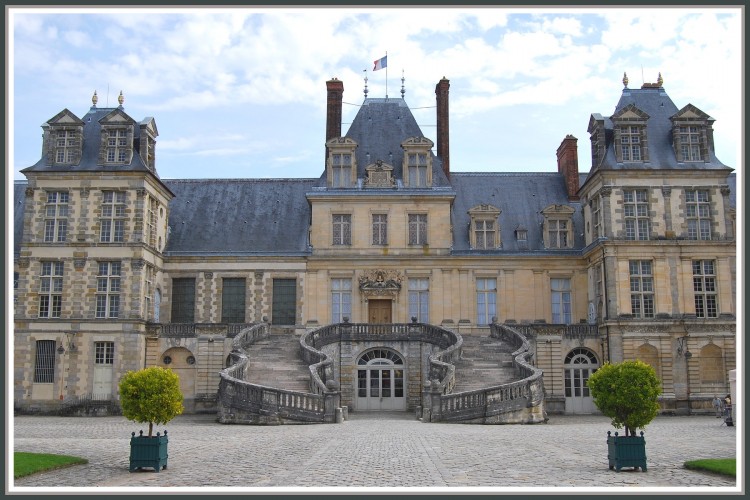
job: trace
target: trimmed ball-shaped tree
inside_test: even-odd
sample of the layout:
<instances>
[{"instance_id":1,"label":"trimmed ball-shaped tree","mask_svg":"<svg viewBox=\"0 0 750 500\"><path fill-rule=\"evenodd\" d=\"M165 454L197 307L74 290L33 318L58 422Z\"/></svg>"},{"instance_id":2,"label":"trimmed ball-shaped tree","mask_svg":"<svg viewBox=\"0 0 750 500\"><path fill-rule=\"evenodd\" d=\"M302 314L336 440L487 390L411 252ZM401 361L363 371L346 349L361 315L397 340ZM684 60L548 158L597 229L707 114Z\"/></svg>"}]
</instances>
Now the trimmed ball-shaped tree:
<instances>
[{"instance_id":1,"label":"trimmed ball-shaped tree","mask_svg":"<svg viewBox=\"0 0 750 500\"><path fill-rule=\"evenodd\" d=\"M649 365L639 360L616 363L606 363L588 378L588 384L594 403L603 414L611 419L611 423L616 429L625 428L625 435L635 436L636 429L642 429L657 416L659 409L658 396L662 393L661 384L654 369Z\"/></svg>"},{"instance_id":2,"label":"trimmed ball-shaped tree","mask_svg":"<svg viewBox=\"0 0 750 500\"><path fill-rule=\"evenodd\" d=\"M180 389L178 375L171 370L158 367L152 367L134 371L128 371L121 379L119 385L120 402L123 414L127 419L136 422L149 424L148 437L152 437L153 424L164 425L175 417L183 412L183 395Z\"/></svg>"}]
</instances>

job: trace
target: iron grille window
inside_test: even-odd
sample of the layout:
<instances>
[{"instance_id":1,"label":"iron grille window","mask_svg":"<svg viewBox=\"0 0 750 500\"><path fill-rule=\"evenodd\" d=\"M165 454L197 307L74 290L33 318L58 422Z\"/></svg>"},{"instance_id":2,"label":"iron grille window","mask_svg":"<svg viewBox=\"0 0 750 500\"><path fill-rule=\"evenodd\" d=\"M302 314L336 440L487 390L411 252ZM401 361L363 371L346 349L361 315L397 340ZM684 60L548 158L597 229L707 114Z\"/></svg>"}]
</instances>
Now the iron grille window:
<instances>
[{"instance_id":1,"label":"iron grille window","mask_svg":"<svg viewBox=\"0 0 750 500\"><path fill-rule=\"evenodd\" d=\"M711 225L709 195L708 190L689 190L685 192L686 204L686 215L688 227L688 238L694 240L707 240L711 239Z\"/></svg>"},{"instance_id":2,"label":"iron grille window","mask_svg":"<svg viewBox=\"0 0 750 500\"><path fill-rule=\"evenodd\" d=\"M497 286L495 278L479 278L476 280L477 316L477 324L482 325L487 325L491 323L493 318L496 314Z\"/></svg>"},{"instance_id":3,"label":"iron grille window","mask_svg":"<svg viewBox=\"0 0 750 500\"><path fill-rule=\"evenodd\" d=\"M373 245L387 245L387 231L388 227L387 220L387 214L373 214L372 219Z\"/></svg>"},{"instance_id":4,"label":"iron grille window","mask_svg":"<svg viewBox=\"0 0 750 500\"><path fill-rule=\"evenodd\" d=\"M625 126L620 128L620 136L622 152L622 160L625 162L637 162L641 161L641 127L635 126Z\"/></svg>"},{"instance_id":5,"label":"iron grille window","mask_svg":"<svg viewBox=\"0 0 750 500\"><path fill-rule=\"evenodd\" d=\"M681 156L683 161L701 161L702 157L701 153L700 128L696 126L687 126L683 127L680 127L680 140Z\"/></svg>"},{"instance_id":6,"label":"iron grille window","mask_svg":"<svg viewBox=\"0 0 750 500\"><path fill-rule=\"evenodd\" d=\"M66 241L67 231L67 220L69 209L69 192L48 192L45 208L45 223L44 242L62 242Z\"/></svg>"},{"instance_id":7,"label":"iron grille window","mask_svg":"<svg viewBox=\"0 0 750 500\"><path fill-rule=\"evenodd\" d=\"M629 261L630 279L631 303L631 311L634 316L644 318L654 318L654 294L652 265L651 261Z\"/></svg>"},{"instance_id":8,"label":"iron grille window","mask_svg":"<svg viewBox=\"0 0 750 500\"><path fill-rule=\"evenodd\" d=\"M106 341L101 342L94 342L95 352L95 364L100 365L112 365L114 356L114 342Z\"/></svg>"},{"instance_id":9,"label":"iron grille window","mask_svg":"<svg viewBox=\"0 0 750 500\"><path fill-rule=\"evenodd\" d=\"M245 323L246 296L246 278L224 278L222 288L222 323Z\"/></svg>"},{"instance_id":10,"label":"iron grille window","mask_svg":"<svg viewBox=\"0 0 750 500\"><path fill-rule=\"evenodd\" d=\"M408 214L409 245L423 245L427 244L427 214Z\"/></svg>"},{"instance_id":11,"label":"iron grille window","mask_svg":"<svg viewBox=\"0 0 750 500\"><path fill-rule=\"evenodd\" d=\"M332 183L333 187L350 187L351 185L352 158L351 154L338 154L334 153L332 156L332 172L333 176Z\"/></svg>"},{"instance_id":12,"label":"iron grille window","mask_svg":"<svg viewBox=\"0 0 750 500\"><path fill-rule=\"evenodd\" d=\"M697 260L692 262L693 272L693 279L695 303L696 316L700 318L713 318L718 317L717 294L715 264L714 260Z\"/></svg>"},{"instance_id":13,"label":"iron grille window","mask_svg":"<svg viewBox=\"0 0 750 500\"><path fill-rule=\"evenodd\" d=\"M571 284L570 279L565 278L550 279L552 310L552 323L557 323L570 324L572 320L571 293Z\"/></svg>"},{"instance_id":14,"label":"iron grille window","mask_svg":"<svg viewBox=\"0 0 750 500\"><path fill-rule=\"evenodd\" d=\"M100 242L122 242L124 238L125 197L125 192L119 191L103 191L102 196Z\"/></svg>"},{"instance_id":15,"label":"iron grille window","mask_svg":"<svg viewBox=\"0 0 750 500\"><path fill-rule=\"evenodd\" d=\"M55 352L55 346L56 342L53 340L36 340L36 350L34 376L34 383L54 383Z\"/></svg>"},{"instance_id":16,"label":"iron grille window","mask_svg":"<svg viewBox=\"0 0 750 500\"><path fill-rule=\"evenodd\" d=\"M568 220L553 220L548 221L548 239L550 248L568 248Z\"/></svg>"},{"instance_id":17,"label":"iron grille window","mask_svg":"<svg viewBox=\"0 0 750 500\"><path fill-rule=\"evenodd\" d=\"M351 214L335 214L333 217L333 245L351 245Z\"/></svg>"},{"instance_id":18,"label":"iron grille window","mask_svg":"<svg viewBox=\"0 0 750 500\"><path fill-rule=\"evenodd\" d=\"M119 317L120 295L121 262L100 262L98 268L96 302L96 318L115 318Z\"/></svg>"},{"instance_id":19,"label":"iron grille window","mask_svg":"<svg viewBox=\"0 0 750 500\"><path fill-rule=\"evenodd\" d=\"M409 153L408 158L409 186L412 187L427 187L427 181L428 161L426 153Z\"/></svg>"},{"instance_id":20,"label":"iron grille window","mask_svg":"<svg viewBox=\"0 0 750 500\"><path fill-rule=\"evenodd\" d=\"M410 318L417 318L418 322L429 323L429 280L426 278L410 278L408 281L409 293L408 291L409 309L409 314Z\"/></svg>"},{"instance_id":21,"label":"iron grille window","mask_svg":"<svg viewBox=\"0 0 750 500\"><path fill-rule=\"evenodd\" d=\"M495 222L491 220L474 220L475 248L480 249L490 249L495 248Z\"/></svg>"},{"instance_id":22,"label":"iron grille window","mask_svg":"<svg viewBox=\"0 0 750 500\"><path fill-rule=\"evenodd\" d=\"M282 279L278 278L273 280L272 324L277 325L294 325L296 322L296 279Z\"/></svg>"},{"instance_id":23,"label":"iron grille window","mask_svg":"<svg viewBox=\"0 0 750 500\"><path fill-rule=\"evenodd\" d=\"M41 264L40 287L39 292L39 318L61 318L61 311L63 284L63 274L64 266L63 262L42 261Z\"/></svg>"},{"instance_id":24,"label":"iron grille window","mask_svg":"<svg viewBox=\"0 0 750 500\"><path fill-rule=\"evenodd\" d=\"M108 132L107 153L107 162L125 163L128 157L127 130L125 129L113 129Z\"/></svg>"},{"instance_id":25,"label":"iron grille window","mask_svg":"<svg viewBox=\"0 0 750 500\"><path fill-rule=\"evenodd\" d=\"M647 190L624 190L625 237L629 240L649 240L650 223L648 211L648 195Z\"/></svg>"},{"instance_id":26,"label":"iron grille window","mask_svg":"<svg viewBox=\"0 0 750 500\"><path fill-rule=\"evenodd\" d=\"M172 281L172 293L173 295L171 313L171 323L194 323L195 301L195 278L174 278Z\"/></svg>"},{"instance_id":27,"label":"iron grille window","mask_svg":"<svg viewBox=\"0 0 750 500\"><path fill-rule=\"evenodd\" d=\"M338 323L343 322L343 318L346 317L351 318L351 305L352 283L351 279L331 279L331 308L331 323Z\"/></svg>"}]
</instances>

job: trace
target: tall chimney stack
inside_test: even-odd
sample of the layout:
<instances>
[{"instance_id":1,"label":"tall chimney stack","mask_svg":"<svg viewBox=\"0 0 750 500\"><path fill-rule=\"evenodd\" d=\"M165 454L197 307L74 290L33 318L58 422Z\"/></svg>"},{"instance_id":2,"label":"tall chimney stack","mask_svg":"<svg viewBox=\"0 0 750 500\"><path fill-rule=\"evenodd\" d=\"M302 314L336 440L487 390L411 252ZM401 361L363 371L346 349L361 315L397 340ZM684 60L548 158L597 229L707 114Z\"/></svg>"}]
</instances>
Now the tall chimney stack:
<instances>
[{"instance_id":1,"label":"tall chimney stack","mask_svg":"<svg viewBox=\"0 0 750 500\"><path fill-rule=\"evenodd\" d=\"M344 89L343 82L334 77L326 82L327 90L327 104L326 127L326 142L333 138L341 137L342 108L343 94ZM326 160L327 162L328 154L328 149L326 146Z\"/></svg>"},{"instance_id":2,"label":"tall chimney stack","mask_svg":"<svg viewBox=\"0 0 750 500\"><path fill-rule=\"evenodd\" d=\"M558 172L563 175L565 182L569 200L574 201L580 200L578 194L579 185L579 178L577 148L577 138L572 135L568 134L557 149Z\"/></svg>"},{"instance_id":3,"label":"tall chimney stack","mask_svg":"<svg viewBox=\"0 0 750 500\"><path fill-rule=\"evenodd\" d=\"M435 91L436 95L437 131L437 156L441 159L443 171L448 179L450 179L449 137L449 81L444 76L436 86Z\"/></svg>"}]
</instances>

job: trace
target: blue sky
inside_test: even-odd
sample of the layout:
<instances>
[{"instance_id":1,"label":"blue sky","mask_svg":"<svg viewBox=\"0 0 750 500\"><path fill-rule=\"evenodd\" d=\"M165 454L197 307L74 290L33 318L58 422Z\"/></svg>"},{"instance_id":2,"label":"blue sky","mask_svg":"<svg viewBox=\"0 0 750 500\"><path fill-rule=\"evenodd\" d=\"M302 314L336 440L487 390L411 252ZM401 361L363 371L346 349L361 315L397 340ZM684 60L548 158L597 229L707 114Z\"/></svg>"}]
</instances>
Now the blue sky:
<instances>
[{"instance_id":1,"label":"blue sky","mask_svg":"<svg viewBox=\"0 0 750 500\"><path fill-rule=\"evenodd\" d=\"M162 178L318 177L322 173L325 130L326 81L335 76L344 82L344 133L363 99L364 79L367 75L369 98L386 96L401 98L402 70L406 100L426 136L435 141L435 84L444 76L450 80L450 150L452 171L556 171L556 150L567 133L578 138L580 171L591 169L588 123L591 113L611 115L622 91L623 73L627 72L632 89L663 76L665 90L679 108L691 103L713 117L717 158L739 171L743 95L741 8L532 9L528 8L312 8L132 9L12 8L9 17L9 88L12 179L24 179L20 171L41 157L41 124L66 108L81 118L89 109L94 90L99 96L98 107L115 107L120 90L125 97L124 110L136 120L154 116L160 134L157 140L157 170ZM372 71L373 61L388 53L388 70Z\"/></svg>"}]
</instances>

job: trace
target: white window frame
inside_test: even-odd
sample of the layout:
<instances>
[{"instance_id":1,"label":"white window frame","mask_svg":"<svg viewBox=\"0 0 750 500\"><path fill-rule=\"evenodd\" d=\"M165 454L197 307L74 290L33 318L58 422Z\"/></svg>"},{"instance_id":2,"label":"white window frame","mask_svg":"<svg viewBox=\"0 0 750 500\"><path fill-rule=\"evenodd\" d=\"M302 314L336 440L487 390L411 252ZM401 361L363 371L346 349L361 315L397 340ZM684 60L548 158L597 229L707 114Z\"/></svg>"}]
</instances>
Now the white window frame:
<instances>
[{"instance_id":1,"label":"white window frame","mask_svg":"<svg viewBox=\"0 0 750 500\"><path fill-rule=\"evenodd\" d=\"M712 220L711 216L710 195L708 189L693 189L685 191L686 209L685 213L688 235L688 239L695 240L711 240L711 228Z\"/></svg>"},{"instance_id":2,"label":"white window frame","mask_svg":"<svg viewBox=\"0 0 750 500\"><path fill-rule=\"evenodd\" d=\"M100 242L109 243L120 243L124 242L124 233L126 202L126 193L123 191L106 190L102 192L102 199L100 221Z\"/></svg>"},{"instance_id":3,"label":"white window frame","mask_svg":"<svg viewBox=\"0 0 750 500\"><path fill-rule=\"evenodd\" d=\"M120 314L122 266L121 262L117 261L99 261L98 266L96 297L96 304L95 317L99 319L108 318L118 318Z\"/></svg>"},{"instance_id":4,"label":"white window frame","mask_svg":"<svg viewBox=\"0 0 750 500\"><path fill-rule=\"evenodd\" d=\"M482 278L476 278L476 296L477 318L477 325L490 325L493 317L497 316L497 278Z\"/></svg>"},{"instance_id":5,"label":"white window frame","mask_svg":"<svg viewBox=\"0 0 750 500\"><path fill-rule=\"evenodd\" d=\"M653 265L652 261L648 260L629 260L631 312L635 317L642 318L653 318L655 315L655 297L654 288Z\"/></svg>"},{"instance_id":6,"label":"white window frame","mask_svg":"<svg viewBox=\"0 0 750 500\"><path fill-rule=\"evenodd\" d=\"M69 207L70 197L68 192L64 191L48 191L45 210L44 242L65 242L67 238L67 218L69 214Z\"/></svg>"},{"instance_id":7,"label":"white window frame","mask_svg":"<svg viewBox=\"0 0 750 500\"><path fill-rule=\"evenodd\" d=\"M552 324L572 324L572 299L571 278L550 278L551 304Z\"/></svg>"},{"instance_id":8,"label":"white window frame","mask_svg":"<svg viewBox=\"0 0 750 500\"><path fill-rule=\"evenodd\" d=\"M429 323L429 278L408 278L408 285L409 316L410 320L415 317L419 323Z\"/></svg>"},{"instance_id":9,"label":"white window frame","mask_svg":"<svg viewBox=\"0 0 750 500\"><path fill-rule=\"evenodd\" d=\"M345 317L351 319L352 287L352 280L349 278L331 278L331 323L342 323Z\"/></svg>"},{"instance_id":10,"label":"white window frame","mask_svg":"<svg viewBox=\"0 0 750 500\"><path fill-rule=\"evenodd\" d=\"M64 285L64 262L60 261L42 261L41 266L39 296L39 301L38 318L60 318L62 307L62 296Z\"/></svg>"},{"instance_id":11,"label":"white window frame","mask_svg":"<svg viewBox=\"0 0 750 500\"><path fill-rule=\"evenodd\" d=\"M650 239L650 232L651 222L649 212L648 190L644 189L627 189L623 191L623 206L625 239L629 240L644 241Z\"/></svg>"},{"instance_id":12,"label":"white window frame","mask_svg":"<svg viewBox=\"0 0 750 500\"><path fill-rule=\"evenodd\" d=\"M692 260L693 278L693 286L696 317L701 318L717 318L719 309L717 283L716 262L710 259Z\"/></svg>"}]
</instances>

